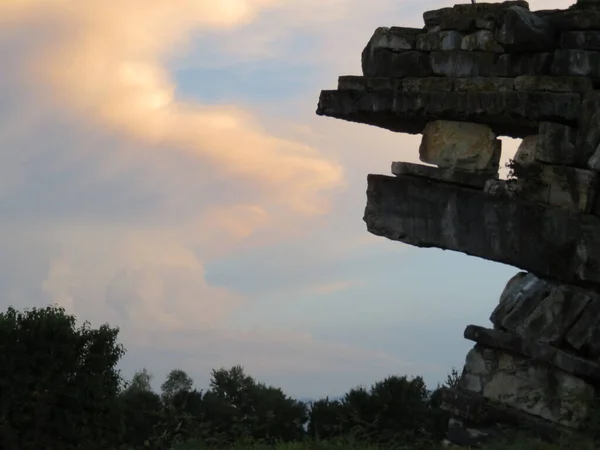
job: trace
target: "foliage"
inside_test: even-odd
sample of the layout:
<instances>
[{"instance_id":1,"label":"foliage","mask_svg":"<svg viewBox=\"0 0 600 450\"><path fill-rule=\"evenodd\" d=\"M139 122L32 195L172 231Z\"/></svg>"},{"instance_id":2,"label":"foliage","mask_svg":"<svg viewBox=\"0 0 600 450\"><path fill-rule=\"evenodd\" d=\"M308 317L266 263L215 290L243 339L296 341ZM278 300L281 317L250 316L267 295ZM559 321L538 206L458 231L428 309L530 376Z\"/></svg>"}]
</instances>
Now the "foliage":
<instances>
[{"instance_id":1,"label":"foliage","mask_svg":"<svg viewBox=\"0 0 600 450\"><path fill-rule=\"evenodd\" d=\"M87 322L77 329L75 318L60 308L50 307L20 313L11 308L0 316L0 449L53 449L182 450L224 448L261 450L397 449L416 450L433 449L432 443L440 443L445 433L448 416L441 408L441 387L455 387L461 378L459 372L453 368L444 385L428 392L422 377L390 376L368 387L354 387L339 400L321 399L306 404L288 396L280 389L257 381L238 366L213 370L208 389L204 391L193 389L193 379L181 369L172 369L161 386L161 395L151 390L152 375L145 369L136 372L128 383L124 383L115 367L124 351L117 341L118 330L105 325L93 330ZM544 450L557 449L530 443L526 448ZM577 448L586 449L586 442Z\"/></svg>"},{"instance_id":2,"label":"foliage","mask_svg":"<svg viewBox=\"0 0 600 450\"><path fill-rule=\"evenodd\" d=\"M169 373L167 378L161 386L162 395L165 402L169 402L173 397L175 395L181 392L187 392L191 391L193 385L193 381L189 375L180 369L174 369Z\"/></svg>"},{"instance_id":3,"label":"foliage","mask_svg":"<svg viewBox=\"0 0 600 450\"><path fill-rule=\"evenodd\" d=\"M62 449L77 448L84 442L89 449L102 448L107 439L113 439L119 429L112 413L122 380L116 366L124 351L117 341L118 329L105 325L93 330L87 322L76 329L76 318L65 313L65 309L51 306L19 312L12 308L0 314L0 441L4 448L35 449Z\"/></svg>"}]
</instances>

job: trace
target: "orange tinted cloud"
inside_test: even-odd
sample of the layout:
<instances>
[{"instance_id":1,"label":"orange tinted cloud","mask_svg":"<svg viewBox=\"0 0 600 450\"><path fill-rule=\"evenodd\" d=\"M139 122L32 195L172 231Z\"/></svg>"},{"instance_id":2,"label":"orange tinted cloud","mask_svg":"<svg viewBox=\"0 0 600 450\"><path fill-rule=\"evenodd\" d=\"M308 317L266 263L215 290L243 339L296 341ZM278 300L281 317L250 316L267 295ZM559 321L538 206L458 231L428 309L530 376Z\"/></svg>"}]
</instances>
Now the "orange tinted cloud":
<instances>
[{"instance_id":1,"label":"orange tinted cloud","mask_svg":"<svg viewBox=\"0 0 600 450\"><path fill-rule=\"evenodd\" d=\"M193 154L226 176L249 179L264 192L266 200L301 213L323 213L327 208L327 200L320 192L341 186L342 168L304 144L273 136L261 129L261 124L247 112L235 106L207 106L175 99L175 87L166 68L169 57L180 51L193 31L199 27L204 30L232 27L248 22L264 7L276 4L278 0L175 1L171 2L140 0L94 2L90 1L53 1L50 9L46 0L32 1L15 6L8 2L0 3L0 16L17 18L25 23L34 23L40 14L57 29L43 42L37 42L29 57L27 69L29 85L61 107L66 107L71 113L115 132L126 135L149 147L156 145Z\"/></svg>"}]
</instances>

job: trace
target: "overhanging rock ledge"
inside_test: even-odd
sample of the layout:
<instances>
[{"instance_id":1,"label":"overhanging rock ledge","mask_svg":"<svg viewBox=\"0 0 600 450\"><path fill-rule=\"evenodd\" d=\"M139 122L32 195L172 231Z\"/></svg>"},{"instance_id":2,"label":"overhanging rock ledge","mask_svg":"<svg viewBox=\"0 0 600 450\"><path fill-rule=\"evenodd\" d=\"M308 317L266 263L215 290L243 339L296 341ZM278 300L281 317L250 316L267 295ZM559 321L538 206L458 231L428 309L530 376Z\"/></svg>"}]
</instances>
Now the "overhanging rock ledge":
<instances>
[{"instance_id":1,"label":"overhanging rock ledge","mask_svg":"<svg viewBox=\"0 0 600 450\"><path fill-rule=\"evenodd\" d=\"M494 328L468 325L464 337L476 343L468 354L458 387L444 391L444 408L453 415L448 425L448 439L463 445L476 445L520 428L552 440L559 434L582 432L600 386L600 27L600 0L579 0L566 10L530 11L527 1L463 4L424 13L423 28L378 27L361 54L362 75L339 76L337 89L321 91L316 114L379 127L395 132L423 135L419 153L423 165L397 161L392 163L392 175L369 175L364 220L370 233L419 247L436 247L508 264L524 270L509 280L490 319ZM512 163L512 176L505 181L498 176L502 136L524 139Z\"/></svg>"}]
</instances>

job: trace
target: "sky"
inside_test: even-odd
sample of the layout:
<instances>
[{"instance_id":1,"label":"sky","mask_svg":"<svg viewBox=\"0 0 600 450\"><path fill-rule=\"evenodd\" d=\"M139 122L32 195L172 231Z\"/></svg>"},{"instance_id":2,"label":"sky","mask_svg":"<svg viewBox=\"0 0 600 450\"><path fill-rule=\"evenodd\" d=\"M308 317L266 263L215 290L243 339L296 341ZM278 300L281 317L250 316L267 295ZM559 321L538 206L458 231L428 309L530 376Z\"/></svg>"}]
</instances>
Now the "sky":
<instances>
[{"instance_id":1,"label":"sky","mask_svg":"<svg viewBox=\"0 0 600 450\"><path fill-rule=\"evenodd\" d=\"M367 173L390 174L391 161L418 162L419 137L315 115L320 89L335 89L339 75L361 75L359 55L378 26L423 26L422 12L454 4L438 0L106 0L0 0L0 213L0 307L30 308L56 304L96 327L104 323L120 328L120 340L128 351L119 365L126 379L145 366L158 387L172 368L185 369L199 389L207 387L211 370L241 364L247 373L300 399L340 395L355 386L371 384L393 374L423 377L431 389L454 367L460 369L472 344L461 337L467 324L486 325L506 282L518 269L453 252L416 248L370 235L363 221ZM566 8L572 1L531 0L531 9ZM504 138L502 164L515 153L519 142Z\"/></svg>"}]
</instances>

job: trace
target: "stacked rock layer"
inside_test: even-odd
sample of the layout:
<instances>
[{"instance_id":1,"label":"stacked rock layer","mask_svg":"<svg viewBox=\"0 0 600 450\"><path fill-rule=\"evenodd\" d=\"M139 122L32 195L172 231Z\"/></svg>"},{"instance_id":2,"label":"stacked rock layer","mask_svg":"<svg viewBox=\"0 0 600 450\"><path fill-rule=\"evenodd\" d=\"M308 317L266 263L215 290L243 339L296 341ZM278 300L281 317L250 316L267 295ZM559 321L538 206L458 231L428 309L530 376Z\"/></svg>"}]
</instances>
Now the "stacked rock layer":
<instances>
[{"instance_id":1,"label":"stacked rock layer","mask_svg":"<svg viewBox=\"0 0 600 450\"><path fill-rule=\"evenodd\" d=\"M452 413L447 438L458 443L476 443L515 427L533 429L545 435L581 430L590 416L600 377L600 0L581 0L566 10L530 11L526 1L458 5L424 13L424 28L378 27L362 54L363 76L340 76L337 89L321 91L317 114L384 128L392 131L422 135L419 158L428 165L392 162L392 176L369 175L364 219L370 233L417 246L447 249L519 267L523 271L509 281L491 318L493 329L468 325L464 337L476 343L468 355L458 387L446 390L444 408ZM512 176L506 181L498 177L501 148L500 135L524 139L512 163Z\"/></svg>"}]
</instances>

